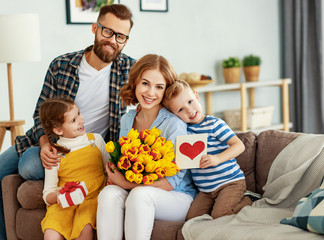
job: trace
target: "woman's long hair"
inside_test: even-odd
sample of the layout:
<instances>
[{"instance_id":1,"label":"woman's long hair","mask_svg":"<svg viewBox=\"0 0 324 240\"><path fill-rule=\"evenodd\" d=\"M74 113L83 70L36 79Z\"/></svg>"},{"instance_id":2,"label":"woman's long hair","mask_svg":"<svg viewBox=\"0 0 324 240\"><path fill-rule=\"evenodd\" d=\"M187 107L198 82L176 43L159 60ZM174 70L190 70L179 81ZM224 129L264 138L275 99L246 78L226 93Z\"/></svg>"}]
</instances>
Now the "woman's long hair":
<instances>
[{"instance_id":1,"label":"woman's long hair","mask_svg":"<svg viewBox=\"0 0 324 240\"><path fill-rule=\"evenodd\" d=\"M144 71L149 70L154 70L156 69L160 71L164 78L166 82L166 88L172 84L177 78L177 74L171 65L168 60L161 56L154 54L148 54L139 59L132 67L129 74L129 78L128 83L123 86L120 91L120 95L122 100L125 105L134 105L138 103L138 101L135 94L135 90L136 86L140 79Z\"/></svg>"},{"instance_id":2,"label":"woman's long hair","mask_svg":"<svg viewBox=\"0 0 324 240\"><path fill-rule=\"evenodd\" d=\"M39 109L39 117L43 128L50 144L60 152L64 154L70 152L70 150L54 143L57 140L59 136L54 133L53 130L55 128L61 127L64 123L65 120L64 115L66 112L70 111L75 104L73 100L69 98L60 97L51 98L46 100L46 101L41 103Z\"/></svg>"}]
</instances>

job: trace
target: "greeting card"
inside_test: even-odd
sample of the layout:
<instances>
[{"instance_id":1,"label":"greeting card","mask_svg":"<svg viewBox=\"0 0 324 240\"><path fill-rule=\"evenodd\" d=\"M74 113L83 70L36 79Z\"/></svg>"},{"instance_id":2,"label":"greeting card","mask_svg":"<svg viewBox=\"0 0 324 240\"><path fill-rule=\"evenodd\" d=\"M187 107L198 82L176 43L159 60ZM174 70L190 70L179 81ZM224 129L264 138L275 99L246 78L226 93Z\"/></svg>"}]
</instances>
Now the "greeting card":
<instances>
[{"instance_id":1,"label":"greeting card","mask_svg":"<svg viewBox=\"0 0 324 240\"><path fill-rule=\"evenodd\" d=\"M177 136L176 145L176 163L180 169L184 169L199 168L199 163L202 155L206 155L207 153L207 138L208 134L193 134L195 135L191 135Z\"/></svg>"}]
</instances>

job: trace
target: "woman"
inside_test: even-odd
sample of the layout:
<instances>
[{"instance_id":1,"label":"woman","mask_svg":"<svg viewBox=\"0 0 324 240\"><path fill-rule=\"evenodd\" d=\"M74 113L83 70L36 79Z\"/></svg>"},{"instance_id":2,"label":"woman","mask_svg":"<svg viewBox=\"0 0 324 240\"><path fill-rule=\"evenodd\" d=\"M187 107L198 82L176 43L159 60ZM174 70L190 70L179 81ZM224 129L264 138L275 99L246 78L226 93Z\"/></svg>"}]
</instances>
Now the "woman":
<instances>
[{"instance_id":1,"label":"woman","mask_svg":"<svg viewBox=\"0 0 324 240\"><path fill-rule=\"evenodd\" d=\"M191 203L196 194L189 171L183 170L171 177L165 177L159 181L155 181L149 186L140 185L127 181L123 175L111 164L107 168L108 177L107 186L103 189L98 198L97 223L97 231L98 239L122 239L125 231L125 238L142 240L151 238L154 220L184 221ZM175 72L167 60L161 56L150 54L143 57L133 65L129 77L129 82L121 90L121 98L126 105L134 105L139 103L141 107L140 111L132 110L125 114L121 120L121 127L120 136L126 136L129 131L133 128L139 132L145 129L150 129L155 127L161 130L161 136L167 140L171 140L175 146L176 136L183 135L187 135L187 125L175 115L171 113L163 107L162 102L166 88L176 80L177 76Z\"/></svg>"}]
</instances>

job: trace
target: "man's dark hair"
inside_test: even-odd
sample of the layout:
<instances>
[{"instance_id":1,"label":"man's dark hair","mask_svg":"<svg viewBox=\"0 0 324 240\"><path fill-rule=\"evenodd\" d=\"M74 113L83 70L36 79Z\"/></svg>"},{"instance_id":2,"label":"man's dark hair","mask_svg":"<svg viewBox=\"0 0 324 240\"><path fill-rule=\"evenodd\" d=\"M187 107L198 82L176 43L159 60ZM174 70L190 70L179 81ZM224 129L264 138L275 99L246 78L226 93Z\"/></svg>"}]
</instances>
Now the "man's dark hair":
<instances>
[{"instance_id":1,"label":"man's dark hair","mask_svg":"<svg viewBox=\"0 0 324 240\"><path fill-rule=\"evenodd\" d=\"M98 17L98 21L104 16L108 13L112 13L113 14L118 18L122 20L129 20L130 22L130 29L132 28L133 24L132 15L133 17L131 10L130 12L129 8L122 4L112 4L110 5L106 5L100 8L99 16Z\"/></svg>"}]
</instances>

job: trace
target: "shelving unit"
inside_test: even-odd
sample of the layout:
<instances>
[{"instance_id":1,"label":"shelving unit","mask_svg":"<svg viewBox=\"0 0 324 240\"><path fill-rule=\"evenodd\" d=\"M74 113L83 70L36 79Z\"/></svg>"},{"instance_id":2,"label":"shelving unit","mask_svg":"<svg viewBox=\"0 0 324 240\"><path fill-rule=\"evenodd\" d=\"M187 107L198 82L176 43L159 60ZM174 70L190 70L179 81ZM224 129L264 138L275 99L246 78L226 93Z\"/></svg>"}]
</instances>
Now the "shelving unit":
<instances>
[{"instance_id":1,"label":"shelving unit","mask_svg":"<svg viewBox=\"0 0 324 240\"><path fill-rule=\"evenodd\" d=\"M282 96L282 123L280 124L274 125L266 129L278 129L282 130L287 131L292 127L292 123L289 122L289 89L288 85L291 84L291 79L280 79L276 80L268 81L248 82L229 84L217 85L198 87L196 88L199 93L205 93L206 107L206 113L212 115L212 92L231 91L240 91L241 113L241 131L243 132L247 131L247 106L254 107L255 105L255 88L264 87L280 87ZM257 129L256 132L260 131L265 129ZM247 99L249 99L249 104L247 103ZM195 88L194 86L191 87Z\"/></svg>"}]
</instances>

